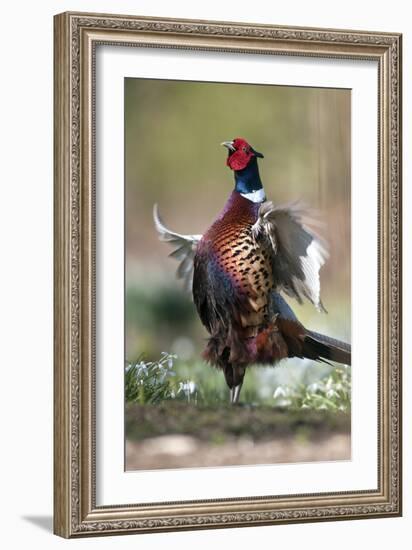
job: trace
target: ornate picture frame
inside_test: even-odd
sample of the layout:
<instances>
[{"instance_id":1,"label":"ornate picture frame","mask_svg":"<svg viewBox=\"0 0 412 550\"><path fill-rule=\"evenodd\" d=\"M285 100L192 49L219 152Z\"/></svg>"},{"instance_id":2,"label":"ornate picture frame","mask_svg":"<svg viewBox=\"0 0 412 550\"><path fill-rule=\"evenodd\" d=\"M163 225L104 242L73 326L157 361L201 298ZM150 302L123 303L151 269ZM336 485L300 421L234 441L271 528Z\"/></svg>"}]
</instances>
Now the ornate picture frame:
<instances>
[{"instance_id":1,"label":"ornate picture frame","mask_svg":"<svg viewBox=\"0 0 412 550\"><path fill-rule=\"evenodd\" d=\"M55 247L54 450L54 532L64 537L263 525L285 523L397 516L401 514L401 131L401 34L301 28L208 21L197 21L80 13L64 13L55 16L54 38L55 66L55 165L54 169ZM96 48L101 45L160 48L184 50L309 57L316 59L369 60L377 62L378 132L377 140L378 220L378 409L378 489L310 494L282 495L142 503L136 494L136 505L98 505L96 498L96 290L96 196L95 123Z\"/></svg>"}]
</instances>

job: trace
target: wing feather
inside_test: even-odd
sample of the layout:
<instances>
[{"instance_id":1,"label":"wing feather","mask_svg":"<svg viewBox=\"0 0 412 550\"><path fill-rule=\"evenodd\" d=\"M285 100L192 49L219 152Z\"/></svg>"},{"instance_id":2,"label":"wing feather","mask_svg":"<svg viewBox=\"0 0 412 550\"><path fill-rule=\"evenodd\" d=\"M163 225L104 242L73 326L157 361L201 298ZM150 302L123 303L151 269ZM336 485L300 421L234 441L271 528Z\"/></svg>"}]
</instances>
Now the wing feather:
<instances>
[{"instance_id":1,"label":"wing feather","mask_svg":"<svg viewBox=\"0 0 412 550\"><path fill-rule=\"evenodd\" d=\"M258 219L251 229L255 239L268 249L271 256L276 289L296 299L301 303L305 297L319 309L324 311L320 296L320 286L319 271L328 257L327 245L315 232L312 227L318 224L300 204L294 203L287 205L275 206L272 202L268 201L261 205L258 215Z\"/></svg>"},{"instance_id":2,"label":"wing feather","mask_svg":"<svg viewBox=\"0 0 412 550\"><path fill-rule=\"evenodd\" d=\"M160 240L166 242L175 249L169 255L180 262L177 269L177 277L183 280L184 288L189 291L192 289L193 273L193 262L197 246L203 235L183 235L169 230L162 222L158 212L158 207L156 203L154 206L153 213L154 223Z\"/></svg>"}]
</instances>

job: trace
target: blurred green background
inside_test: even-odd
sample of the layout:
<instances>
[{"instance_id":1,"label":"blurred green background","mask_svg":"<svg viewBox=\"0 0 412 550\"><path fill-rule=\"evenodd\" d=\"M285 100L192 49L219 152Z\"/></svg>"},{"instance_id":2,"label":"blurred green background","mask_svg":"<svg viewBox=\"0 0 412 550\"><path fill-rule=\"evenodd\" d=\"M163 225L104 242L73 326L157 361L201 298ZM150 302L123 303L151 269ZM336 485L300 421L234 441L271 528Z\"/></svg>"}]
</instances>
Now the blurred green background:
<instances>
[{"instance_id":1,"label":"blurred green background","mask_svg":"<svg viewBox=\"0 0 412 550\"><path fill-rule=\"evenodd\" d=\"M171 230L183 233L203 233L219 213L233 187L233 173L225 166L227 153L220 142L242 136L266 157L260 161L260 170L267 197L277 203L300 200L318 212L323 224L319 231L329 242L330 258L321 271L322 300L329 314L320 314L309 304L302 306L288 300L299 318L309 328L350 342L350 228L350 90L135 79L127 78L125 83L126 255L126 360L133 363L142 358L146 361L158 361L162 351L175 354L174 367L178 376L209 388L216 399L227 398L224 376L201 362L200 357L207 335L200 323L190 296L184 292L175 277L177 263L167 255L172 251L165 243L159 242L152 221L153 204L158 203L163 220ZM241 396L247 400L268 400L279 384L309 384L329 374L330 367L309 362L288 360L276 368L249 369Z\"/></svg>"}]
</instances>

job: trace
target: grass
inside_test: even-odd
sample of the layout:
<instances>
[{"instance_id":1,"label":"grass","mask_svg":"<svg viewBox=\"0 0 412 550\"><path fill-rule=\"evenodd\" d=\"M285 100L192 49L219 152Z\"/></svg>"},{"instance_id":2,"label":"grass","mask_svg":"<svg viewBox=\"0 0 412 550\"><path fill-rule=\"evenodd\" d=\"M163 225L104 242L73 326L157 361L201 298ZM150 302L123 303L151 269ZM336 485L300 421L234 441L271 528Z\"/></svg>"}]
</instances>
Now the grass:
<instances>
[{"instance_id":1,"label":"grass","mask_svg":"<svg viewBox=\"0 0 412 550\"><path fill-rule=\"evenodd\" d=\"M152 362L145 362L141 360L134 364L127 364L125 371L125 390L126 402L134 402L142 405L149 404L155 404L168 399L173 399L177 397L178 393L178 388L173 380L176 374L173 370L173 360L176 357L170 354L164 353L158 361Z\"/></svg>"},{"instance_id":2,"label":"grass","mask_svg":"<svg viewBox=\"0 0 412 550\"><path fill-rule=\"evenodd\" d=\"M346 412L350 410L351 398L351 368L344 366L334 367L316 364L309 361L289 361L275 368L265 368L259 367L248 369L241 395L241 401L250 405L286 408L290 410L308 409ZM164 352L157 361L145 361L141 358L134 362L125 364L125 390L126 402L142 405L158 405L165 401L185 402L201 407L219 406L228 402L228 391L222 373L199 361L183 362L174 355Z\"/></svg>"}]
</instances>

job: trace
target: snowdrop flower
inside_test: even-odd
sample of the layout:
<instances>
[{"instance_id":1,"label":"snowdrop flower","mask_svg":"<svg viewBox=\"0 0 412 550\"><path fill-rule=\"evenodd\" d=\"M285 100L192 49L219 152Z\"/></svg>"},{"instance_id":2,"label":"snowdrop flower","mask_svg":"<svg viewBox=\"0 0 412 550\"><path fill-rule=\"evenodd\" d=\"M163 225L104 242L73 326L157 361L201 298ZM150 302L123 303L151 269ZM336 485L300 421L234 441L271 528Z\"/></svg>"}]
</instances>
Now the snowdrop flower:
<instances>
[{"instance_id":1,"label":"snowdrop flower","mask_svg":"<svg viewBox=\"0 0 412 550\"><path fill-rule=\"evenodd\" d=\"M185 382L180 382L179 389L185 393L186 394L193 394L196 388L196 384L192 381L189 381L189 380Z\"/></svg>"},{"instance_id":2,"label":"snowdrop flower","mask_svg":"<svg viewBox=\"0 0 412 550\"><path fill-rule=\"evenodd\" d=\"M173 363L176 358L177 360L177 356L166 352L162 352L161 354L161 358L159 362L159 367L164 367L165 365L169 369L173 368Z\"/></svg>"},{"instance_id":3,"label":"snowdrop flower","mask_svg":"<svg viewBox=\"0 0 412 550\"><path fill-rule=\"evenodd\" d=\"M189 380L185 382L180 382L179 385L178 393L183 392L189 401L190 401L190 396L196 391L197 387L195 383L196 382L190 381Z\"/></svg>"},{"instance_id":4,"label":"snowdrop flower","mask_svg":"<svg viewBox=\"0 0 412 550\"><path fill-rule=\"evenodd\" d=\"M147 376L148 374L148 367L144 362L140 362L137 366L137 370L136 375L137 377L141 377L142 375Z\"/></svg>"},{"instance_id":5,"label":"snowdrop flower","mask_svg":"<svg viewBox=\"0 0 412 550\"><path fill-rule=\"evenodd\" d=\"M290 398L290 397L292 393L291 388L286 386L278 386L275 391L273 395L274 400L275 398L276 404L277 406L284 407L290 406L292 402Z\"/></svg>"},{"instance_id":6,"label":"snowdrop flower","mask_svg":"<svg viewBox=\"0 0 412 550\"><path fill-rule=\"evenodd\" d=\"M280 397L285 397L287 394L287 392L284 387L280 386L278 386L275 391L273 395L273 398L276 399Z\"/></svg>"},{"instance_id":7,"label":"snowdrop flower","mask_svg":"<svg viewBox=\"0 0 412 550\"><path fill-rule=\"evenodd\" d=\"M311 393L316 393L320 388L320 384L316 382L315 382L311 384L307 387L307 390Z\"/></svg>"}]
</instances>

